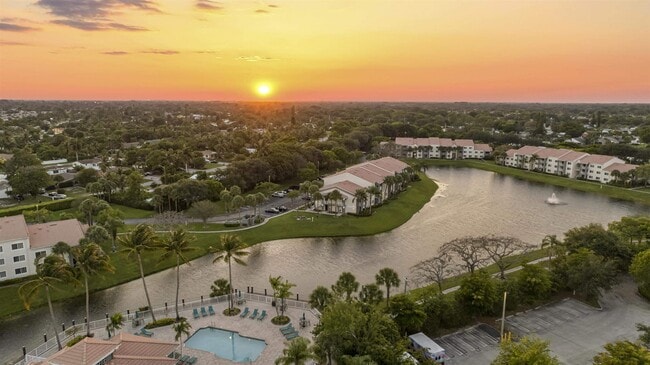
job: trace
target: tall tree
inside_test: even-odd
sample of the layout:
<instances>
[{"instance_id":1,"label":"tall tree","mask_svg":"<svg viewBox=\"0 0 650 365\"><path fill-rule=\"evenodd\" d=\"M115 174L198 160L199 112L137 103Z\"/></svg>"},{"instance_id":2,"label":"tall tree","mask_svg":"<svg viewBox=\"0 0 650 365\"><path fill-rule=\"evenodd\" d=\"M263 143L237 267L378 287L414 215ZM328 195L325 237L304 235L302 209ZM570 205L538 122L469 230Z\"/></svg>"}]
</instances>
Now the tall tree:
<instances>
[{"instance_id":1,"label":"tall tree","mask_svg":"<svg viewBox=\"0 0 650 365\"><path fill-rule=\"evenodd\" d=\"M310 305L315 308L321 311L328 305L332 302L334 298L332 293L326 287L322 286L317 286L314 290L310 295L309 300Z\"/></svg>"},{"instance_id":2,"label":"tall tree","mask_svg":"<svg viewBox=\"0 0 650 365\"><path fill-rule=\"evenodd\" d=\"M58 333L58 326L54 313L51 300L50 289L56 289L56 285L74 280L74 271L66 261L61 256L55 255L49 255L44 258L42 263L39 257L36 261L36 274L35 278L21 285L18 291L20 297L23 302L25 309L29 311L33 300L38 293L44 290L50 314L51 320L59 351L62 347Z\"/></svg>"},{"instance_id":3,"label":"tall tree","mask_svg":"<svg viewBox=\"0 0 650 365\"><path fill-rule=\"evenodd\" d=\"M348 272L343 272L339 277L336 283L332 286L332 290L337 296L342 297L349 302L352 300L352 293L358 292L359 284L354 275Z\"/></svg>"},{"instance_id":4,"label":"tall tree","mask_svg":"<svg viewBox=\"0 0 650 365\"><path fill-rule=\"evenodd\" d=\"M229 313L232 313L233 309L232 280L232 267L231 262L234 261L238 264L244 266L247 264L241 259L249 254L249 252L245 251L246 245L238 236L231 234L223 234L218 243L212 250L216 253L216 257L213 259L213 263L222 260L228 264L229 276L229 283L231 290L229 294Z\"/></svg>"},{"instance_id":5,"label":"tall tree","mask_svg":"<svg viewBox=\"0 0 650 365\"><path fill-rule=\"evenodd\" d=\"M446 253L452 256L452 258L456 258L463 262L465 267L470 274L473 272L488 260L480 240L475 237L467 236L444 243L439 250L442 253Z\"/></svg>"},{"instance_id":6,"label":"tall tree","mask_svg":"<svg viewBox=\"0 0 650 365\"><path fill-rule=\"evenodd\" d=\"M103 210L110 208L110 205L106 202L97 198L92 197L82 201L79 206L78 209L85 215L86 219L86 223L91 227L94 223L94 216Z\"/></svg>"},{"instance_id":7,"label":"tall tree","mask_svg":"<svg viewBox=\"0 0 650 365\"><path fill-rule=\"evenodd\" d=\"M550 351L548 347L548 342L534 338L528 337L524 337L518 342L507 340L502 341L499 354L496 359L490 365L529 365L533 364L538 365L560 365L559 361L550 355Z\"/></svg>"},{"instance_id":8,"label":"tall tree","mask_svg":"<svg viewBox=\"0 0 650 365\"><path fill-rule=\"evenodd\" d=\"M650 364L650 350L649 350L641 345L628 341L617 341L619 342L609 343L604 346L606 351L600 353L594 357L593 365L641 365Z\"/></svg>"},{"instance_id":9,"label":"tall tree","mask_svg":"<svg viewBox=\"0 0 650 365\"><path fill-rule=\"evenodd\" d=\"M377 285L384 285L386 288L386 295L387 305L389 305L390 295L390 291L391 287L399 287L400 281L398 274L394 270L390 268L382 268L379 272L375 277Z\"/></svg>"},{"instance_id":10,"label":"tall tree","mask_svg":"<svg viewBox=\"0 0 650 365\"><path fill-rule=\"evenodd\" d=\"M101 211L97 217L97 222L108 231L111 237L112 247L114 253L116 249L116 244L117 234L119 229L124 226L124 222L122 213L116 209L109 208Z\"/></svg>"},{"instance_id":11,"label":"tall tree","mask_svg":"<svg viewBox=\"0 0 650 365\"><path fill-rule=\"evenodd\" d=\"M529 244L522 241L514 237L496 236L489 235L491 236L485 236L477 237L487 255L499 269L501 279L505 280L505 270L512 265L513 261L508 259L511 255L524 253L529 251L534 247Z\"/></svg>"},{"instance_id":12,"label":"tall tree","mask_svg":"<svg viewBox=\"0 0 650 365\"><path fill-rule=\"evenodd\" d=\"M283 350L282 356L276 359L275 364L278 365L304 365L309 360L316 359L309 345L309 340L302 337L300 337L288 343L288 347Z\"/></svg>"},{"instance_id":13,"label":"tall tree","mask_svg":"<svg viewBox=\"0 0 650 365\"><path fill-rule=\"evenodd\" d=\"M447 253L442 253L437 256L420 262L412 267L412 272L416 281L427 283L429 282L433 282L437 283L440 292L444 291L442 285L444 280L456 272L454 263L451 256Z\"/></svg>"},{"instance_id":14,"label":"tall tree","mask_svg":"<svg viewBox=\"0 0 650 365\"><path fill-rule=\"evenodd\" d=\"M180 354L182 357L183 345L182 337L184 334L187 338L190 333L190 329L193 327L189 323L185 318L181 318L173 325L173 329L175 333L175 341L179 341L180 349Z\"/></svg>"},{"instance_id":15,"label":"tall tree","mask_svg":"<svg viewBox=\"0 0 650 365\"><path fill-rule=\"evenodd\" d=\"M159 244L159 240L151 226L144 224L138 224L135 229L126 235L119 240L120 245L124 247L120 252L127 255L127 257L135 256L137 260L147 302L148 307L151 313L153 321L156 321L155 316L149 295L146 283L142 261L142 252L151 251L157 249Z\"/></svg>"},{"instance_id":16,"label":"tall tree","mask_svg":"<svg viewBox=\"0 0 650 365\"><path fill-rule=\"evenodd\" d=\"M83 278L86 297L86 318L89 324L90 320L89 310L90 306L89 295L89 277L94 276L106 271L113 272L114 268L110 263L110 258L102 249L98 244L92 242L82 245L73 247L71 251L76 263L75 267ZM87 336L90 336L90 326L87 324Z\"/></svg>"},{"instance_id":17,"label":"tall tree","mask_svg":"<svg viewBox=\"0 0 650 365\"><path fill-rule=\"evenodd\" d=\"M204 200L193 203L192 205L186 212L187 215L193 218L197 218L201 219L204 225L206 224L208 219L218 214L218 209L217 204L208 200Z\"/></svg>"},{"instance_id":18,"label":"tall tree","mask_svg":"<svg viewBox=\"0 0 650 365\"><path fill-rule=\"evenodd\" d=\"M122 314L123 313L117 313L113 314L109 319L109 321L106 326L106 330L108 334L110 340L111 336L115 334L117 330L121 329L125 322L125 320Z\"/></svg>"},{"instance_id":19,"label":"tall tree","mask_svg":"<svg viewBox=\"0 0 650 365\"><path fill-rule=\"evenodd\" d=\"M163 251L161 257L161 261L175 256L176 262L176 291L175 302L176 320L180 320L178 304L180 286L180 264L190 264L185 254L194 250L196 248L191 246L191 240L187 237L185 229L178 229L171 232L169 236L164 240L160 247Z\"/></svg>"}]
</instances>

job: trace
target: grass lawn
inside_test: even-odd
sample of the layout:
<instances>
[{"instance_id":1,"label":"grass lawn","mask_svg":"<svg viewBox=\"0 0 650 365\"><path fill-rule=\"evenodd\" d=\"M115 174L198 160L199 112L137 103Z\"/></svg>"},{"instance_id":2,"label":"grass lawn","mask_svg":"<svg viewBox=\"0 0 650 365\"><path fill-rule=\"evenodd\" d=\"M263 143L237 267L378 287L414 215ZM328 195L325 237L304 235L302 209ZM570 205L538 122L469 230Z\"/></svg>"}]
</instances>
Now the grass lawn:
<instances>
[{"instance_id":1,"label":"grass lawn","mask_svg":"<svg viewBox=\"0 0 650 365\"><path fill-rule=\"evenodd\" d=\"M337 217L299 212L293 212L273 219L264 225L237 233L243 241L251 245L271 240L302 237L356 236L376 234L394 229L407 221L429 201L437 189L437 185L431 180L422 175L422 179L414 183L404 192L375 211L371 217L357 217L349 216ZM104 249L111 257L111 262L115 267L115 271L90 280L91 290L95 291L107 288L139 278L139 271L136 260L111 252L110 243L108 242L102 245ZM0 303L0 318L25 311L17 293L20 283L0 287L0 297L4 298ZM193 234L195 250L186 254L190 260L208 254L208 250L219 238L220 234ZM160 262L160 252L147 252L143 257L143 264L147 275L173 266L176 262L173 258ZM67 285L53 292L54 301L84 294L81 286ZM42 296L35 299L33 307L44 305L45 301ZM297 216L314 217L314 221L296 220ZM125 207L126 214L136 215L141 213ZM206 282L206 293L210 283Z\"/></svg>"},{"instance_id":2,"label":"grass lawn","mask_svg":"<svg viewBox=\"0 0 650 365\"><path fill-rule=\"evenodd\" d=\"M613 198L637 202L648 205L650 205L650 195L646 192L638 190L633 190L599 183L567 178L543 173L529 171L495 164L493 161L465 160L439 160L433 159L426 162L432 166L444 166L467 167L481 169L515 177L526 180L570 188L577 190L605 195Z\"/></svg>"}]
</instances>

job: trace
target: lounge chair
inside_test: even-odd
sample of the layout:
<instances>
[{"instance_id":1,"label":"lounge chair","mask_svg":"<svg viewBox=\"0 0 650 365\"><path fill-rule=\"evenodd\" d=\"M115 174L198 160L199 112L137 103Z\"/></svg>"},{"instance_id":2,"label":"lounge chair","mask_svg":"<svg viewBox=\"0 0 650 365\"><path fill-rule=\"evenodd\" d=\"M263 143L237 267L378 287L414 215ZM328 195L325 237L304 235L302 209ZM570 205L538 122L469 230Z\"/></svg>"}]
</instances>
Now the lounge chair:
<instances>
[{"instance_id":1,"label":"lounge chair","mask_svg":"<svg viewBox=\"0 0 650 365\"><path fill-rule=\"evenodd\" d=\"M201 307L201 314L203 317L208 316L208 314L205 308L206 307Z\"/></svg>"},{"instance_id":2,"label":"lounge chair","mask_svg":"<svg viewBox=\"0 0 650 365\"><path fill-rule=\"evenodd\" d=\"M195 308L194 307L193 312L194 319L198 319L200 316L200 315L197 308Z\"/></svg>"},{"instance_id":3,"label":"lounge chair","mask_svg":"<svg viewBox=\"0 0 650 365\"><path fill-rule=\"evenodd\" d=\"M245 317L249 314L249 308L247 307L246 306L244 310L240 315L240 317L244 318Z\"/></svg>"},{"instance_id":4,"label":"lounge chair","mask_svg":"<svg viewBox=\"0 0 650 365\"><path fill-rule=\"evenodd\" d=\"M140 331L141 334L148 337L152 337L154 334L154 332L148 330L144 327L142 327Z\"/></svg>"},{"instance_id":5,"label":"lounge chair","mask_svg":"<svg viewBox=\"0 0 650 365\"><path fill-rule=\"evenodd\" d=\"M186 361L186 364L191 365L195 364L197 361L198 360L197 357L191 357L190 359Z\"/></svg>"},{"instance_id":6,"label":"lounge chair","mask_svg":"<svg viewBox=\"0 0 650 365\"><path fill-rule=\"evenodd\" d=\"M179 365L184 365L190 358L190 356L188 355L183 355L177 362L176 364Z\"/></svg>"},{"instance_id":7,"label":"lounge chair","mask_svg":"<svg viewBox=\"0 0 650 365\"><path fill-rule=\"evenodd\" d=\"M282 329L280 329L281 332L286 335L286 334L294 332L296 332L295 328L291 327L290 328Z\"/></svg>"},{"instance_id":8,"label":"lounge chair","mask_svg":"<svg viewBox=\"0 0 650 365\"><path fill-rule=\"evenodd\" d=\"M255 319L258 315L258 309L256 308L250 316L249 318L251 319Z\"/></svg>"},{"instance_id":9,"label":"lounge chair","mask_svg":"<svg viewBox=\"0 0 650 365\"><path fill-rule=\"evenodd\" d=\"M208 308L208 311L210 316L215 315L215 312L212 305L211 304Z\"/></svg>"},{"instance_id":10,"label":"lounge chair","mask_svg":"<svg viewBox=\"0 0 650 365\"><path fill-rule=\"evenodd\" d=\"M282 327L280 327L281 332L283 330L294 328L292 327L292 323L290 323Z\"/></svg>"},{"instance_id":11,"label":"lounge chair","mask_svg":"<svg viewBox=\"0 0 650 365\"><path fill-rule=\"evenodd\" d=\"M298 332L292 332L292 333L285 335L285 337L287 340L291 340L295 338L300 336Z\"/></svg>"},{"instance_id":12,"label":"lounge chair","mask_svg":"<svg viewBox=\"0 0 650 365\"><path fill-rule=\"evenodd\" d=\"M257 319L260 321L262 321L267 315L267 314L266 310L263 310L261 314Z\"/></svg>"}]
</instances>

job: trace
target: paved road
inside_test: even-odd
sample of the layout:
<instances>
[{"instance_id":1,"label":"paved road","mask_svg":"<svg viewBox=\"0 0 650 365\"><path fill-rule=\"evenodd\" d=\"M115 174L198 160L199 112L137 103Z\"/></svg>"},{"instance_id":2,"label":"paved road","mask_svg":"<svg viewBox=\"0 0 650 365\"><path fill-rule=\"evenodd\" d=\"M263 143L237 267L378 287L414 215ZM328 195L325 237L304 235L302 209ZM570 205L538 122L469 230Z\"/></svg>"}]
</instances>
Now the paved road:
<instances>
[{"instance_id":1,"label":"paved road","mask_svg":"<svg viewBox=\"0 0 650 365\"><path fill-rule=\"evenodd\" d=\"M523 313L508 318L506 323L512 323L512 330L519 333L530 334L549 341L552 353L565 365L590 365L594 356L601 351L604 344L619 340L636 340L639 334L635 327L636 323L650 324L650 303L638 296L634 282L629 278L624 278L622 282L605 294L600 301L603 310L594 309L571 299ZM478 365L489 364L498 354L497 345L482 347L478 350L464 355L460 354L448 362L448 364Z\"/></svg>"}]
</instances>

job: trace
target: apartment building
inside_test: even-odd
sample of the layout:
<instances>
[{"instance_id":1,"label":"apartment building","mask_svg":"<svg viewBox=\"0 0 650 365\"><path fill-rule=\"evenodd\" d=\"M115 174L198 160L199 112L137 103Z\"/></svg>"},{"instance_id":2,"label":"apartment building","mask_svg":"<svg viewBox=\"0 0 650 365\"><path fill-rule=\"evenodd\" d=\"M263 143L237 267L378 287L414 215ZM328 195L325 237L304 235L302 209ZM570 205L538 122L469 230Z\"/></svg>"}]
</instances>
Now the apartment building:
<instances>
[{"instance_id":1,"label":"apartment building","mask_svg":"<svg viewBox=\"0 0 650 365\"><path fill-rule=\"evenodd\" d=\"M62 241L71 246L79 245L79 240L84 237L86 226L74 219L37 224L27 225L22 215L0 218L0 281L8 280L36 274L35 259L51 254L53 246Z\"/></svg>"},{"instance_id":2,"label":"apartment building","mask_svg":"<svg viewBox=\"0 0 650 365\"><path fill-rule=\"evenodd\" d=\"M511 149L506 152L506 156L503 161L504 165L517 168L574 178L607 183L616 179L618 175L634 170L638 165L627 164L622 160L614 156L600 155L594 155L583 152L574 151L565 149L558 149L535 146L524 146L518 149Z\"/></svg>"},{"instance_id":3,"label":"apartment building","mask_svg":"<svg viewBox=\"0 0 650 365\"><path fill-rule=\"evenodd\" d=\"M400 157L421 159L426 158L453 159L481 159L487 157L492 152L492 148L486 144L476 144L473 140L467 139L461 139L455 140L447 138L430 137L423 138L397 137L394 143L396 147L396 154Z\"/></svg>"}]
</instances>

